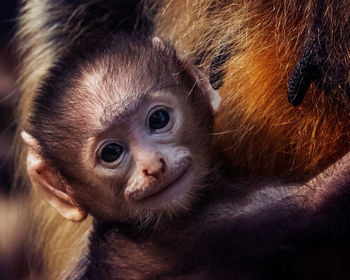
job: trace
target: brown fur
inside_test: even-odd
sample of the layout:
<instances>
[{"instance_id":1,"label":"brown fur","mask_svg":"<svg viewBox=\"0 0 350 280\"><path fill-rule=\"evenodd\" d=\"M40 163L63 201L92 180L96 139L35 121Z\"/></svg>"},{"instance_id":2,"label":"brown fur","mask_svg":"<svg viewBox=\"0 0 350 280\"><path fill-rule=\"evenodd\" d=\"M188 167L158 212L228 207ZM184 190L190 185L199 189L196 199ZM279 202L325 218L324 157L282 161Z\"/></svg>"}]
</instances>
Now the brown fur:
<instances>
[{"instance_id":1,"label":"brown fur","mask_svg":"<svg viewBox=\"0 0 350 280\"><path fill-rule=\"evenodd\" d=\"M223 105L216 120L217 139L223 153L227 156L232 167L238 174L273 175L278 175L283 172L290 177L299 178L315 174L344 154L349 148L350 141L349 104L345 92L340 88L345 86L340 83L338 89L332 92L323 92L312 84L301 107L295 108L291 107L286 98L288 80L303 45L313 25L317 10L324 4L323 16L321 26L325 28L327 39L326 46L331 64L342 64L346 71L346 84L350 82L349 65L350 41L348 36L349 28L345 23L350 19L350 4L343 1L233 1L215 1L211 0L193 1L172 1L162 1L163 8L159 14L158 32L177 44L176 46L196 59L204 55L202 66L207 72L211 61L222 46L232 45L231 57L224 66L227 73L224 79L224 85L219 91L223 99Z\"/></svg>"}]
</instances>

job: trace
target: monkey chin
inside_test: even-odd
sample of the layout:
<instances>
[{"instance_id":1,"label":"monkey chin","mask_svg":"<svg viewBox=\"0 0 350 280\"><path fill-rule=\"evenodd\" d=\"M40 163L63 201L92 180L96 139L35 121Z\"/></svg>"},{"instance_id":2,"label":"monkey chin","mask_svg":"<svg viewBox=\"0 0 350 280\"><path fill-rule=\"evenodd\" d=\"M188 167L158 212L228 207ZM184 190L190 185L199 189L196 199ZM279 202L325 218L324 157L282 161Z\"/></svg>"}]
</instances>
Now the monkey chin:
<instances>
[{"instance_id":1,"label":"monkey chin","mask_svg":"<svg viewBox=\"0 0 350 280\"><path fill-rule=\"evenodd\" d=\"M161 188L133 202L133 205L136 206L138 223L140 223L144 226L157 224L165 220L172 220L184 213L188 213L190 207L193 201L197 196L196 194L200 184L196 184L195 173L191 164L178 176L168 184Z\"/></svg>"},{"instance_id":2,"label":"monkey chin","mask_svg":"<svg viewBox=\"0 0 350 280\"><path fill-rule=\"evenodd\" d=\"M194 173L191 164L186 169L181 172L176 178L166 185L160 188L156 188L151 192L145 195L142 199L138 200L138 203L140 203L145 207L152 206L156 205L160 207L167 207L175 203L181 205L181 201L183 201L191 190L193 185L194 179Z\"/></svg>"}]
</instances>

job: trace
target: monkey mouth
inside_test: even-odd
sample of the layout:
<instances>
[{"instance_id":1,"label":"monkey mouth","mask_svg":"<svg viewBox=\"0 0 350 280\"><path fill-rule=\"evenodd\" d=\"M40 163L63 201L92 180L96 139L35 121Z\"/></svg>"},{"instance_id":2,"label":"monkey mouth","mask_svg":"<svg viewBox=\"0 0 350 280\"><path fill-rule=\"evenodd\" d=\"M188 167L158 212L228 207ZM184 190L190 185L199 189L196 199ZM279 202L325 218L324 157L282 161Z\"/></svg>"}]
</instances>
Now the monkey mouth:
<instances>
[{"instance_id":1,"label":"monkey mouth","mask_svg":"<svg viewBox=\"0 0 350 280\"><path fill-rule=\"evenodd\" d=\"M155 184L154 186L150 186L145 190L137 194L134 198L135 199L143 204L152 204L152 206L157 205L164 203L171 202L175 202L181 200L181 196L185 196L188 192L191 187L192 183L192 174L193 172L190 164L185 168L173 179L168 182L161 184Z\"/></svg>"}]
</instances>

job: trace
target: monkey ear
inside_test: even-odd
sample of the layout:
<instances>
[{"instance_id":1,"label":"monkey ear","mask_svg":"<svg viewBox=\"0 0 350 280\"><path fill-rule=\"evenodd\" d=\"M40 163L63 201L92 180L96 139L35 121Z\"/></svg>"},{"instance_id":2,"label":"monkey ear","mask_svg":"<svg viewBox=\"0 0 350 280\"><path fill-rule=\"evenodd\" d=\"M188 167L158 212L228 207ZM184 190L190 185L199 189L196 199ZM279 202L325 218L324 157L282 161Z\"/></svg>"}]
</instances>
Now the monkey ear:
<instances>
[{"instance_id":1,"label":"monkey ear","mask_svg":"<svg viewBox=\"0 0 350 280\"><path fill-rule=\"evenodd\" d=\"M21 136L28 148L27 159L27 171L33 187L39 194L44 199L53 207L65 218L72 221L81 221L87 216L87 212L77 203L69 193L71 186L61 186L58 173L44 160L40 154L40 146L37 140L33 136L22 130Z\"/></svg>"},{"instance_id":2,"label":"monkey ear","mask_svg":"<svg viewBox=\"0 0 350 280\"><path fill-rule=\"evenodd\" d=\"M209 81L209 80L202 71L195 66L191 64L187 63L188 64L185 64L186 69L190 72L195 79L196 82L198 86L201 90L207 97L213 114L215 114L218 110L220 106L222 99L217 91L213 89Z\"/></svg>"},{"instance_id":3,"label":"monkey ear","mask_svg":"<svg viewBox=\"0 0 350 280\"><path fill-rule=\"evenodd\" d=\"M164 47L164 42L160 38L155 36L155 37L152 38L152 42L153 46L158 47L156 46L163 47Z\"/></svg>"}]
</instances>

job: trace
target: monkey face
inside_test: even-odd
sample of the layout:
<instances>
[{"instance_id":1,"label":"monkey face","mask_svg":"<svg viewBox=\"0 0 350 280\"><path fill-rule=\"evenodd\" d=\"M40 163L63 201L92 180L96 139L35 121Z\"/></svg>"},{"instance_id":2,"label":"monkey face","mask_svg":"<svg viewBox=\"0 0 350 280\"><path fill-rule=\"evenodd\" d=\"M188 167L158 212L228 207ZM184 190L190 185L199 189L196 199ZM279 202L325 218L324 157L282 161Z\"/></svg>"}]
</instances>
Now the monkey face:
<instances>
[{"instance_id":1,"label":"monkey face","mask_svg":"<svg viewBox=\"0 0 350 280\"><path fill-rule=\"evenodd\" d=\"M85 174L83 182L74 187L76 199L86 206L94 216L111 220L122 220L126 217L131 218L150 217L156 212L158 216L181 212L180 209L186 209L192 200L196 191L207 173L202 170L209 170L210 160L210 140L209 131L200 127L193 110L183 93L184 89L177 87L169 87L144 92L136 98L129 97L122 103L117 101L114 105L108 107L101 111L105 115L98 118L104 121L98 125L103 127L85 141L81 154L81 164ZM119 96L118 100L124 100Z\"/></svg>"}]
</instances>

